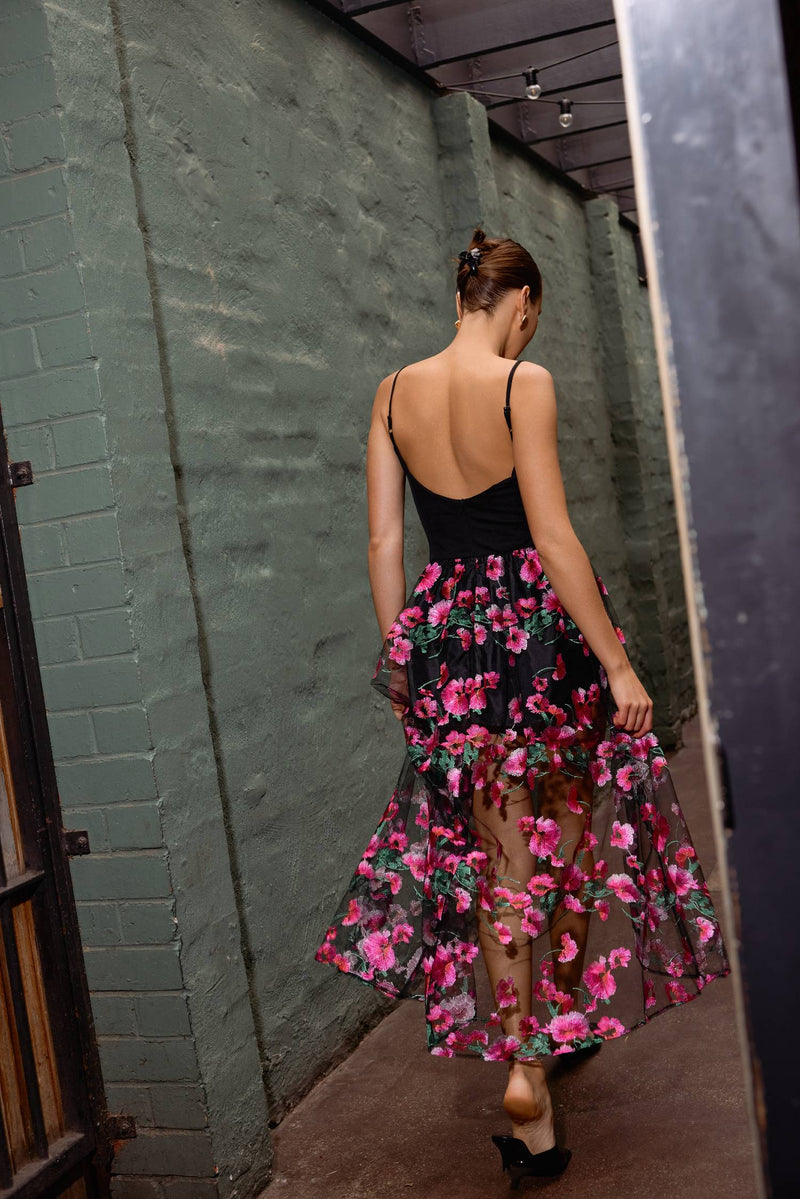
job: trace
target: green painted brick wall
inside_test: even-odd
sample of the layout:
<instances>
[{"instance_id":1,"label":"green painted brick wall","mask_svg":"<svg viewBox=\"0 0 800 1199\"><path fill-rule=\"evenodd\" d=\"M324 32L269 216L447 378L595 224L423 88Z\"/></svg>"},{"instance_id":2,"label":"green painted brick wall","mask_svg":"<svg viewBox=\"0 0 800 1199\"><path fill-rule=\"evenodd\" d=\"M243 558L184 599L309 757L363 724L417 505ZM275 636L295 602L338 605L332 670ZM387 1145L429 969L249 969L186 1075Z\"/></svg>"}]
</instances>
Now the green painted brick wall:
<instances>
[{"instance_id":1,"label":"green painted brick wall","mask_svg":"<svg viewBox=\"0 0 800 1199\"><path fill-rule=\"evenodd\" d=\"M109 1110L135 1115L141 1132L118 1156L113 1184L114 1199L132 1199L150 1191L158 1199L187 1195L235 1193L244 1176L248 1192L265 1180L270 1155L262 1150L241 1169L232 1164L252 1140L222 1153L209 1126L209 1094L201 1073L190 1013L191 969L186 969L185 935L176 913L175 882L181 865L172 861L162 822L163 801L154 771L153 737L142 683L140 647L131 623L131 593L147 576L133 572L121 546L119 514L125 491L114 484L114 422L107 419L110 397L90 324L97 313L86 296L84 263L78 250L64 135L69 132L56 89L53 56L44 9L32 0L7 0L0 15L0 397L10 454L32 460L36 485L17 494L17 507L64 824L88 830L92 854L72 861L72 874ZM257 1058L251 1053L253 1086L262 1094ZM219 1181L220 1163L228 1168L223 1186ZM239 1080L247 1095L247 1074Z\"/></svg>"},{"instance_id":2,"label":"green painted brick wall","mask_svg":"<svg viewBox=\"0 0 800 1199\"><path fill-rule=\"evenodd\" d=\"M453 332L452 255L478 219L528 244L543 270L547 307L529 355L553 371L559 399L561 452L573 522L615 602L635 659L659 687L662 738L667 744L692 701L691 668L647 294L637 281L634 247L607 200L584 204L505 141L491 140L482 107L462 96L442 101L300 0L235 3L68 0L43 12L33 0L10 0L0 67L0 398L14 456L32 458L38 482L17 497L59 783L70 822L89 829L94 853L72 864L110 1105L136 1115L144 1133L119 1155L117 1199L182 1199L255 1194L269 1171L268 1113L275 1119L388 1008L385 1000L312 962L325 923L390 794L403 751L399 727L368 686L378 644L367 580L363 464L370 404L379 378L405 362L437 351ZM424 563L426 547L408 500L407 579Z\"/></svg>"}]
</instances>

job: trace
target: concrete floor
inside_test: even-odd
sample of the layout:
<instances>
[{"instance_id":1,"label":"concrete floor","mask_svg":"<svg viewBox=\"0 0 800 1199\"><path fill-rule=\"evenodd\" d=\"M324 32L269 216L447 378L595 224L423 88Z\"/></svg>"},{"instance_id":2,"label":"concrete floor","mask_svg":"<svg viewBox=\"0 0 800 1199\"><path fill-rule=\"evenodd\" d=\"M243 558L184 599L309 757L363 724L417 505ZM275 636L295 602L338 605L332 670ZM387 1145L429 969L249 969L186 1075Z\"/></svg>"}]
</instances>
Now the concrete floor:
<instances>
[{"instance_id":1,"label":"concrete floor","mask_svg":"<svg viewBox=\"0 0 800 1199\"><path fill-rule=\"evenodd\" d=\"M714 1199L757 1199L753 1144L745 1108L743 1075L734 1019L732 978L716 979L690 1003L665 1012L621 1041L610 1041L587 1062L571 1065L568 1057L551 1061L548 1079L555 1106L557 1140L573 1150L573 1159L563 1177L545 1182L525 1180L519 1192L557 1189L559 1199L669 1199L678 1194ZM365 1037L350 1057L320 1081L274 1132L275 1174L262 1199L389 1199L415 1195L430 1199L490 1199L510 1192L489 1134L511 1131L500 1105L508 1066L465 1058L437 1059L426 1052L422 1003L406 1000ZM701 863L719 911L719 887L699 739L698 718L685 725L685 748L669 757L672 776ZM722 926L729 943L733 930Z\"/></svg>"}]
</instances>

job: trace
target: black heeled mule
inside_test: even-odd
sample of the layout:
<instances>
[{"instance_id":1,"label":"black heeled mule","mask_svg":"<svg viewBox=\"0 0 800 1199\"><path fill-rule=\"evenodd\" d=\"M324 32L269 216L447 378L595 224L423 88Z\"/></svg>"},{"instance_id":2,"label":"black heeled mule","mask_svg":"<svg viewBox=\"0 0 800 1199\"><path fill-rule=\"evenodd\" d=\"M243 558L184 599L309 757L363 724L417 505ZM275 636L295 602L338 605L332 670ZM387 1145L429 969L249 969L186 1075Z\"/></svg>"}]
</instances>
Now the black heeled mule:
<instances>
[{"instance_id":1,"label":"black heeled mule","mask_svg":"<svg viewBox=\"0 0 800 1199\"><path fill-rule=\"evenodd\" d=\"M512 1189L517 1189L522 1178L529 1177L549 1178L557 1176L565 1170L572 1156L572 1151L555 1146L533 1155L523 1141L510 1135L492 1135L492 1140L501 1152L504 1172L508 1172Z\"/></svg>"}]
</instances>

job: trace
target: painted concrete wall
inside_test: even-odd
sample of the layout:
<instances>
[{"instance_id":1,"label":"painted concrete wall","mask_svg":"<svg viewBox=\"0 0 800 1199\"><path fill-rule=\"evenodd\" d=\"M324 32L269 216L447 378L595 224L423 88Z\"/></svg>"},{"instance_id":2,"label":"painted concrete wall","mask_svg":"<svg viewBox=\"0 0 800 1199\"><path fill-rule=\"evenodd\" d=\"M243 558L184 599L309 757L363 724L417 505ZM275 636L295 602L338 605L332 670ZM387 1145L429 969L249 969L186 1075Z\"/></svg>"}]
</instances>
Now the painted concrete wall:
<instances>
[{"instance_id":1,"label":"painted concrete wall","mask_svg":"<svg viewBox=\"0 0 800 1199\"><path fill-rule=\"evenodd\" d=\"M581 201L507 144L491 140L483 108L463 95L440 100L300 0L211 4L206 0L64 0L41 9L33 0L7 0L11 56L0 68L2 164L1 400L13 456L31 458L38 482L18 499L62 801L91 833L94 853L73 866L111 1106L138 1115L142 1134L121 1152L115 1193L123 1199L180 1199L255 1194L269 1172L268 1126L388 1008L385 1000L313 962L313 949L392 789L402 752L401 730L369 686L379 637L367 583L363 464L370 404L379 378L404 363L439 350L452 334L454 277L450 260L478 221L527 244L543 270L547 307L529 355L553 371L559 396L562 461L573 523L614 598L635 656L655 694L660 734L668 745L691 698L690 663L647 298L636 279L634 248L608 200ZM410 581L426 557L409 498L407 574Z\"/></svg>"}]
</instances>

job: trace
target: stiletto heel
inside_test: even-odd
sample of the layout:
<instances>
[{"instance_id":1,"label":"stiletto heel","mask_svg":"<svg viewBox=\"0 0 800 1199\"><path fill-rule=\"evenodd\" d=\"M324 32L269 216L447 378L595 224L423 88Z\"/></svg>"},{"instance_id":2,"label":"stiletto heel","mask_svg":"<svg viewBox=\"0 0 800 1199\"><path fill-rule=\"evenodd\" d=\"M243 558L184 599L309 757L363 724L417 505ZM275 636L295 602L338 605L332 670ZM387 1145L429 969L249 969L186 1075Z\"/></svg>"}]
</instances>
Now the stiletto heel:
<instances>
[{"instance_id":1,"label":"stiletto heel","mask_svg":"<svg viewBox=\"0 0 800 1199\"><path fill-rule=\"evenodd\" d=\"M572 1151L555 1146L533 1155L523 1141L512 1136L504 1135L492 1135L492 1140L498 1148L501 1154L504 1172L508 1172L512 1189L517 1189L522 1178L527 1177L553 1177L562 1173L566 1168L572 1156Z\"/></svg>"}]
</instances>

